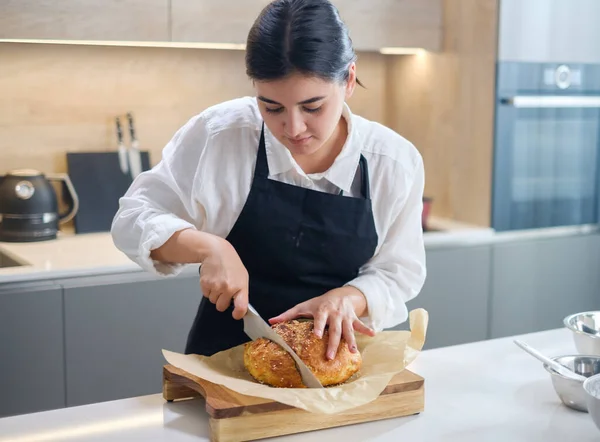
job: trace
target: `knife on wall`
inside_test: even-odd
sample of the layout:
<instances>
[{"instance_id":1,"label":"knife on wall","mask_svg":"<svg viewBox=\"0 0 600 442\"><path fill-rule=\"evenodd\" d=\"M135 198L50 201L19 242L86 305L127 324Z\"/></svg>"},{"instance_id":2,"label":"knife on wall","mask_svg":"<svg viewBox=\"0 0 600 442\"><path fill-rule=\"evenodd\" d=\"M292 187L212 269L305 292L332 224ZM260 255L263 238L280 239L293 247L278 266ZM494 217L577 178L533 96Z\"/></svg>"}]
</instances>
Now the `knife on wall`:
<instances>
[{"instance_id":1,"label":"knife on wall","mask_svg":"<svg viewBox=\"0 0 600 442\"><path fill-rule=\"evenodd\" d=\"M119 117L116 117L116 129L118 145L118 155L120 168L123 174L129 173L128 159L127 157L128 155L127 150L123 142L123 137L121 125Z\"/></svg>"},{"instance_id":2,"label":"knife on wall","mask_svg":"<svg viewBox=\"0 0 600 442\"><path fill-rule=\"evenodd\" d=\"M131 168L131 176L133 180L142 172L141 159L138 140L137 140L134 127L133 118L131 113L127 113L127 117L128 121L131 140L131 146L128 151L130 170Z\"/></svg>"},{"instance_id":3,"label":"knife on wall","mask_svg":"<svg viewBox=\"0 0 600 442\"><path fill-rule=\"evenodd\" d=\"M279 335L266 323L252 306L248 303L248 309L246 314L243 319L244 323L244 331L251 339L266 338L279 345L292 356L295 362L302 379L303 384L310 388L323 388L322 384L308 367L286 342L283 338Z\"/></svg>"}]
</instances>

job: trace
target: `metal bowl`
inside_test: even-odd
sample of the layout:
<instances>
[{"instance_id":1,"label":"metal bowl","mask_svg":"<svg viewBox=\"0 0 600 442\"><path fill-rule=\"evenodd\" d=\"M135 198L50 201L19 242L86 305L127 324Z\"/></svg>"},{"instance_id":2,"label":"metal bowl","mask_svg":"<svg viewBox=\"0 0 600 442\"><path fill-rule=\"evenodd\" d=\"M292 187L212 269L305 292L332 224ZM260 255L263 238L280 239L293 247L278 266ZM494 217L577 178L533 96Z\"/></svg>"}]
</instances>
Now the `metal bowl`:
<instances>
[{"instance_id":1,"label":"metal bowl","mask_svg":"<svg viewBox=\"0 0 600 442\"><path fill-rule=\"evenodd\" d=\"M580 411L587 412L586 394L583 387L583 381L577 381L566 377L560 374L544 363L544 367L550 374L554 388L561 401L568 407ZM583 376L589 378L600 373L600 356L567 355L552 358L553 360Z\"/></svg>"},{"instance_id":2,"label":"metal bowl","mask_svg":"<svg viewBox=\"0 0 600 442\"><path fill-rule=\"evenodd\" d=\"M597 428L600 430L600 375L596 375L589 378L583 383L583 387L586 395L586 400L588 411Z\"/></svg>"},{"instance_id":3,"label":"metal bowl","mask_svg":"<svg viewBox=\"0 0 600 442\"><path fill-rule=\"evenodd\" d=\"M578 313L568 316L564 320L564 325L572 332L576 348L579 353L583 355L600 355L600 311L591 311Z\"/></svg>"}]
</instances>

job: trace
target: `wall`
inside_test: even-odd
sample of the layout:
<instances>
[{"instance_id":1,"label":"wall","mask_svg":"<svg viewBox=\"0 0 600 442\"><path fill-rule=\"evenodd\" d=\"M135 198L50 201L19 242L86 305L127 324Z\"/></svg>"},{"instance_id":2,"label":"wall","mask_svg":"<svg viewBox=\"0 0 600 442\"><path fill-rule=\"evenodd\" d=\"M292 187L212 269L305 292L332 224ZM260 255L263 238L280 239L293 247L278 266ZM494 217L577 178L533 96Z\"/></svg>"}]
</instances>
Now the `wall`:
<instances>
[{"instance_id":1,"label":"wall","mask_svg":"<svg viewBox=\"0 0 600 442\"><path fill-rule=\"evenodd\" d=\"M490 226L494 103L494 87L496 54L497 0L444 0L444 31L442 52L422 54L410 57L395 57L390 59L387 76L389 95L386 123L414 143L423 154L426 172L426 194L434 198L431 214L483 226Z\"/></svg>"},{"instance_id":2,"label":"wall","mask_svg":"<svg viewBox=\"0 0 600 442\"><path fill-rule=\"evenodd\" d=\"M162 149L176 130L192 116L218 102L253 93L252 85L245 75L244 52L188 49L112 47L0 43L0 94L2 98L0 109L0 175L13 168L33 168L46 172L66 172L65 152L70 151L104 151L116 149L114 117L132 111L141 148L150 151L152 164L159 161ZM368 89L359 88L349 103L356 113L383 123L385 112L385 55L362 52L359 56L358 74Z\"/></svg>"}]
</instances>

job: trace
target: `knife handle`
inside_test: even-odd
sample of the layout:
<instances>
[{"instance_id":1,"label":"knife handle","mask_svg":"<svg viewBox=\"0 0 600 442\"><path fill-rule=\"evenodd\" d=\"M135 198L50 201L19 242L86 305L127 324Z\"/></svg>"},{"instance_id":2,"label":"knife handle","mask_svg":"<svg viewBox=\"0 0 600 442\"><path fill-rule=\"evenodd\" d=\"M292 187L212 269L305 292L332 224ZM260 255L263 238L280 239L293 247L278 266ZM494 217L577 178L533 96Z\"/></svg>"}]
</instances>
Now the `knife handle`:
<instances>
[{"instance_id":1,"label":"knife handle","mask_svg":"<svg viewBox=\"0 0 600 442\"><path fill-rule=\"evenodd\" d=\"M132 114L129 112L128 114L127 112L127 117L129 126L129 130L132 142L135 142L136 140L134 125Z\"/></svg>"},{"instance_id":2,"label":"knife handle","mask_svg":"<svg viewBox=\"0 0 600 442\"><path fill-rule=\"evenodd\" d=\"M116 127L117 139L119 144L122 144L123 140L122 127L121 128L120 118L118 117L115 118L116 122Z\"/></svg>"}]
</instances>

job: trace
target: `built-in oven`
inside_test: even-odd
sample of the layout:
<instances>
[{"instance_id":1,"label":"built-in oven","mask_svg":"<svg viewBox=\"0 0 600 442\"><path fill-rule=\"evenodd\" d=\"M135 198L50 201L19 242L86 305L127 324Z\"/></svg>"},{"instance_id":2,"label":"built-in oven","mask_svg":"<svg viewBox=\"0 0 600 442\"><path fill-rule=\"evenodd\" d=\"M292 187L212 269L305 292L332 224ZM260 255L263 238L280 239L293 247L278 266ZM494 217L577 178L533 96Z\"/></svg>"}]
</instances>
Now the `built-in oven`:
<instances>
[{"instance_id":1,"label":"built-in oven","mask_svg":"<svg viewBox=\"0 0 600 442\"><path fill-rule=\"evenodd\" d=\"M495 230L509 230L587 224L598 222L600 138L600 65L507 62L498 64L497 102L496 115L492 219Z\"/></svg>"},{"instance_id":2,"label":"built-in oven","mask_svg":"<svg viewBox=\"0 0 600 442\"><path fill-rule=\"evenodd\" d=\"M599 222L600 174L600 29L597 22L600 12L600 0L573 0L569 2L554 0L500 0L499 49L496 76L496 97L491 226L498 231L592 224Z\"/></svg>"}]
</instances>

